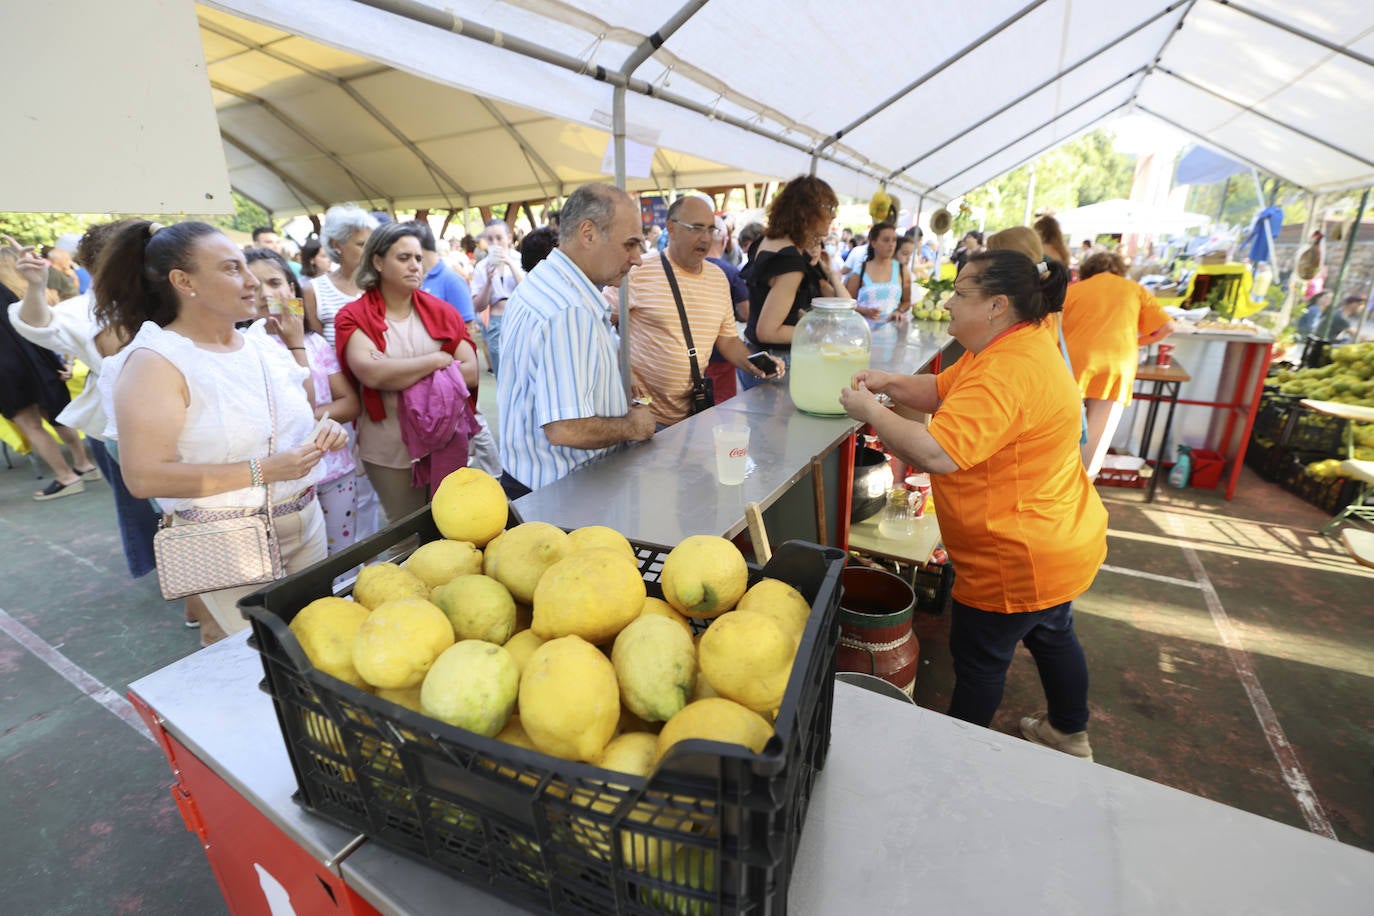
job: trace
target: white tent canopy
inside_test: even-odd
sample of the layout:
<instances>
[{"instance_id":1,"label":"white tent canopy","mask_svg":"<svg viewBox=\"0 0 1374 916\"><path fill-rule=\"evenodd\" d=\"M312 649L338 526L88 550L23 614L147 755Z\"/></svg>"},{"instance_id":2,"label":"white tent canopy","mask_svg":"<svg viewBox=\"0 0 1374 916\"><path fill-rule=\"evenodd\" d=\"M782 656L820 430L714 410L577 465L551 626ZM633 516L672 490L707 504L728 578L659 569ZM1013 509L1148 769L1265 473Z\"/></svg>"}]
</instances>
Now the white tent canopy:
<instances>
[{"instance_id":1,"label":"white tent canopy","mask_svg":"<svg viewBox=\"0 0 1374 916\"><path fill-rule=\"evenodd\" d=\"M1069 0L987 0L954 8L928 0L903 6L867 0L761 0L732 4L699 0L612 0L576 5L569 0L355 0L213 0L199 9L203 45L233 185L279 215L349 199L437 207L557 196L602 171L610 129L622 109L629 141L654 150L650 174L630 187L715 185L753 177L785 178L813 168L842 193L866 199L884 178L907 205L943 203L1124 112L1142 113L1183 131L1209 147L1311 191L1337 191L1374 183L1374 120L1365 114L1374 92L1374 5L1362 0L1152 0L1091 4ZM101 97L103 59L75 57L63 63L90 89L81 102L147 124L168 115L135 95ZM101 152L115 175L129 150L114 144ZM144 7L167 8L186 0L138 0ZM19 72L20 86L43 75Z\"/></svg>"},{"instance_id":2,"label":"white tent canopy","mask_svg":"<svg viewBox=\"0 0 1374 916\"><path fill-rule=\"evenodd\" d=\"M1058 213L1056 217L1066 238L1076 239L1091 238L1101 234L1178 235L1190 228L1204 226L1212 220L1204 214L1174 211L1131 200L1113 199Z\"/></svg>"}]
</instances>

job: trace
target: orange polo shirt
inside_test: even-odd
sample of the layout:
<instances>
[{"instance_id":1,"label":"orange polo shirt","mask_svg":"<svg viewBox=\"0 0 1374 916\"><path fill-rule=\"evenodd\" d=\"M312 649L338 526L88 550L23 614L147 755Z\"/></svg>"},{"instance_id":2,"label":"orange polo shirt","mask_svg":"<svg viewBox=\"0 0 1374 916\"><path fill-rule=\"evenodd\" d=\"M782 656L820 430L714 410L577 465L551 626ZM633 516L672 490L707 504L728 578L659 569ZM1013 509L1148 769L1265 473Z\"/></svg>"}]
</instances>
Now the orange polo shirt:
<instances>
[{"instance_id":1,"label":"orange polo shirt","mask_svg":"<svg viewBox=\"0 0 1374 916\"><path fill-rule=\"evenodd\" d=\"M1164 326L1170 319L1148 290L1134 281L1109 273L1102 273L1069 286L1063 312L1063 332L1082 397L1130 404L1138 359L1138 338Z\"/></svg>"},{"instance_id":2,"label":"orange polo shirt","mask_svg":"<svg viewBox=\"0 0 1374 916\"><path fill-rule=\"evenodd\" d=\"M1106 555L1107 513L1085 472L1079 452L1081 399L1058 351L1042 328L1026 325L1002 335L977 354L969 352L936 378L941 404L930 420L929 432L959 468L950 474L931 475L942 537L956 572L952 597L966 605L986 611L1010 613L1042 610L1074 599L1089 588Z\"/></svg>"}]
</instances>

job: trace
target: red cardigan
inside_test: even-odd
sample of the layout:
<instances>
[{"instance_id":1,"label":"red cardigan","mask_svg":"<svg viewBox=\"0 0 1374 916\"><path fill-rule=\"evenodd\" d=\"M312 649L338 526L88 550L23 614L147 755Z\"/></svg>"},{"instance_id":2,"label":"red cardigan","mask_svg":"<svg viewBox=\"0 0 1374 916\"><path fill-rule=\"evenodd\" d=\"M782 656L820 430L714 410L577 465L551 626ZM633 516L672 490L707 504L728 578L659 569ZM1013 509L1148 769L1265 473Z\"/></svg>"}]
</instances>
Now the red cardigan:
<instances>
[{"instance_id":1,"label":"red cardigan","mask_svg":"<svg viewBox=\"0 0 1374 916\"><path fill-rule=\"evenodd\" d=\"M335 346L341 368L348 378L360 388L362 403L373 422L380 422L386 415L380 392L362 385L353 374L346 356L347 344L355 330L364 333L381 353L386 351L386 304L378 288L365 291L362 297L344 306L335 316ZM412 305L430 337L441 343L441 349L455 357L458 346L464 340L471 342L464 323L456 309L446 302L417 289L412 295ZM475 385L471 399L475 401L476 391Z\"/></svg>"}]
</instances>

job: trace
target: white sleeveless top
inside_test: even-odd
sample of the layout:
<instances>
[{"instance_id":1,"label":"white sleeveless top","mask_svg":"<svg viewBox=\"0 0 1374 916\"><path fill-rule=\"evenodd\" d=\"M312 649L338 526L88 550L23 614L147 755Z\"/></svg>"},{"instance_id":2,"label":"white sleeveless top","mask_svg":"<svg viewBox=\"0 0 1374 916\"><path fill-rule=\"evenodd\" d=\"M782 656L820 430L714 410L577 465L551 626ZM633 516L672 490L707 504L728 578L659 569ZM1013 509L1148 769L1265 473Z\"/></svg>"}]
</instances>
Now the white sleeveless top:
<instances>
[{"instance_id":1,"label":"white sleeveless top","mask_svg":"<svg viewBox=\"0 0 1374 916\"><path fill-rule=\"evenodd\" d=\"M359 298L358 296L350 296L340 291L325 274L311 280L316 296L316 314L323 326L323 332L331 347L335 347L335 337L334 318L343 307Z\"/></svg>"},{"instance_id":2,"label":"white sleeveless top","mask_svg":"<svg viewBox=\"0 0 1374 916\"><path fill-rule=\"evenodd\" d=\"M242 344L237 351L223 353L200 349L190 339L146 321L130 344L104 362L98 385L108 418L106 436L119 439L114 410L114 390L130 353L146 347L166 358L184 377L189 393L186 421L177 443L176 460L193 464L226 464L267 457L271 417L263 375L264 363L273 387L277 430L274 451L286 451L303 443L314 430L315 420L303 387L310 370L298 365L286 350L264 335L236 335ZM172 512L193 507L230 508L262 506L262 489L249 487L202 498L157 498L164 511ZM324 477L323 461L304 477L271 484L273 503L283 502Z\"/></svg>"}]
</instances>

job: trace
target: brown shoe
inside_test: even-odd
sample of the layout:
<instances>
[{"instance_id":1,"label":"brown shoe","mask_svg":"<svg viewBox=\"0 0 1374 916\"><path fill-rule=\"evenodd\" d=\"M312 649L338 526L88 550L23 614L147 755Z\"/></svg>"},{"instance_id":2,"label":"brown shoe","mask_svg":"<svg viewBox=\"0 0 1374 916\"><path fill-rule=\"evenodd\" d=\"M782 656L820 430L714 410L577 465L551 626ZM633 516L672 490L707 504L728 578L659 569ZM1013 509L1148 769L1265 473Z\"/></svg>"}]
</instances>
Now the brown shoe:
<instances>
[{"instance_id":1,"label":"brown shoe","mask_svg":"<svg viewBox=\"0 0 1374 916\"><path fill-rule=\"evenodd\" d=\"M1042 712L1030 717L1025 717L1020 720L1020 729L1024 737L1031 742L1089 761L1094 760L1086 730L1075 733L1064 733L1048 723L1047 714Z\"/></svg>"}]
</instances>

